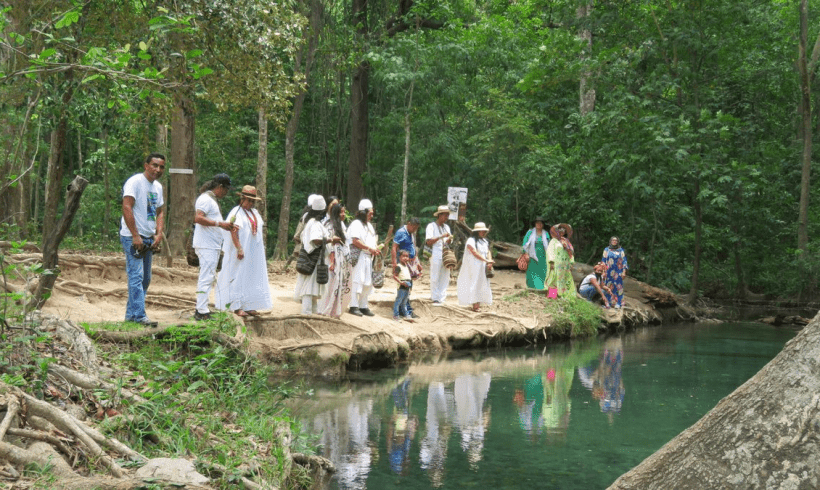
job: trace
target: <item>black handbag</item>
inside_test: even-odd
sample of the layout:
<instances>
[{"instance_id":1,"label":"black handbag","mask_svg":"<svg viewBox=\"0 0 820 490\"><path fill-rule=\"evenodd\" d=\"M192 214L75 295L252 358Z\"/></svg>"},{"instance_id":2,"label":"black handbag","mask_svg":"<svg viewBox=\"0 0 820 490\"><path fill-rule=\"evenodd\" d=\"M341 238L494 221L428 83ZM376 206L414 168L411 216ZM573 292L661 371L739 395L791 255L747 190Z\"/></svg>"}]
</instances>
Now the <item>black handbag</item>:
<instances>
[{"instance_id":1,"label":"black handbag","mask_svg":"<svg viewBox=\"0 0 820 490\"><path fill-rule=\"evenodd\" d=\"M323 247L316 247L313 251L309 253L302 247L299 252L296 267L297 272L304 275L311 275L316 267L320 256L323 254Z\"/></svg>"},{"instance_id":2,"label":"black handbag","mask_svg":"<svg viewBox=\"0 0 820 490\"><path fill-rule=\"evenodd\" d=\"M328 266L324 260L324 253L320 254L318 262L316 266L316 282L320 285L327 284L329 280L329 275ZM324 240L323 242L323 246L319 249L323 251L324 247Z\"/></svg>"}]
</instances>

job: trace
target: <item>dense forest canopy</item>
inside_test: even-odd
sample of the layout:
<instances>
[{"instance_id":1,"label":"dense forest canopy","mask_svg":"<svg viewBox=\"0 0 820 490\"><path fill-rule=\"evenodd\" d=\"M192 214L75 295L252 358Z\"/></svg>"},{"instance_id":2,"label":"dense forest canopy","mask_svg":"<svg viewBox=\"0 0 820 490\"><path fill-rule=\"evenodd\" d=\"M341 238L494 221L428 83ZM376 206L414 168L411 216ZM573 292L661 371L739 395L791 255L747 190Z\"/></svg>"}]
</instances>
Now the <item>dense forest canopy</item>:
<instances>
[{"instance_id":1,"label":"dense forest canopy","mask_svg":"<svg viewBox=\"0 0 820 490\"><path fill-rule=\"evenodd\" d=\"M238 185L265 181L269 253L286 243L309 193L342 196L352 211L362 195L374 201L379 230L401 223L404 191L407 214L432 220L432 209L445 201L448 185L469 188L467 222L488 222L494 239L518 243L535 216L573 225L577 261L595 262L612 234L619 236L628 254L631 276L692 295L745 297L751 294L816 298L818 201L802 162L811 158L811 133L820 121L811 109L819 57L817 12L782 0L697 1L693 0L348 1L300 0L275 4L261 0L167 1L139 0L9 0L1 12L0 109L5 120L0 135L0 239L39 241L60 213L65 185L78 173L90 181L71 234L75 246L116 250L121 186L152 150L168 153L170 167L194 169L194 182L170 183L170 193L185 196L218 171L228 172ZM170 232L179 234L190 227L185 202L170 200ZM801 221L807 241L797 239Z\"/></svg>"}]
</instances>

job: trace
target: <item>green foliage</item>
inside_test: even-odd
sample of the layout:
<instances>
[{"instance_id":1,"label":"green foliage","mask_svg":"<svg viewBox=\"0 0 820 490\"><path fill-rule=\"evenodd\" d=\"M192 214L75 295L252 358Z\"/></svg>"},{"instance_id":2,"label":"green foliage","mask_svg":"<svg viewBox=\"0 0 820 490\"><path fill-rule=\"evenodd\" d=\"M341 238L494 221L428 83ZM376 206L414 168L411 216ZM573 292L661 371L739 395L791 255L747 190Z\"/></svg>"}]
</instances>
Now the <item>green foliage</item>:
<instances>
[{"instance_id":1,"label":"green foliage","mask_svg":"<svg viewBox=\"0 0 820 490\"><path fill-rule=\"evenodd\" d=\"M254 358L244 356L211 342L216 333L234 334L237 325L225 314L218 314L208 321L173 327L157 338L134 343L136 350L129 352L110 352L113 362L122 364L133 373L131 377L149 380L140 390L149 401L129 408L127 420L108 428L137 450L146 454L158 454L160 443L162 454L198 454L204 460L210 460L233 469L250 460L267 458L278 450L269 444L273 440L274 420L286 421L283 400L292 395L297 388L286 382L269 382L276 366L264 366ZM281 467L265 464L259 464L264 476L269 480L281 472ZM128 329L129 325L85 325L86 329ZM231 487L232 475L223 475L221 480L226 489Z\"/></svg>"},{"instance_id":2,"label":"green foliage","mask_svg":"<svg viewBox=\"0 0 820 490\"><path fill-rule=\"evenodd\" d=\"M593 336L597 334L602 322L602 311L600 307L586 300L575 297L552 299L546 302L546 313L550 315L552 319L550 326L551 332L558 336L568 336L572 338Z\"/></svg>"}]
</instances>

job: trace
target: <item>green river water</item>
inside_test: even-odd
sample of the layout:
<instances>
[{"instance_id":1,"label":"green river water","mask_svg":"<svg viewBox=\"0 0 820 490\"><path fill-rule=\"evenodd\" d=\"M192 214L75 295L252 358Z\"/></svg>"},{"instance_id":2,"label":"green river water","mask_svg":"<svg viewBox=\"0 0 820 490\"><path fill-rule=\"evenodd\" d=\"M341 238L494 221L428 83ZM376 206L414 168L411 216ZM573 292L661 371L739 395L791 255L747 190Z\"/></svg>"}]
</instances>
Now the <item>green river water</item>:
<instances>
[{"instance_id":1,"label":"green river water","mask_svg":"<svg viewBox=\"0 0 820 490\"><path fill-rule=\"evenodd\" d=\"M692 424L775 357L796 331L752 323L723 323L650 327L620 336L552 346L450 354L446 358L430 359L400 368L360 374L354 379L330 385L313 385L313 396L301 400L294 412L320 445L319 453L333 461L337 469L332 489L563 489L603 489Z\"/></svg>"}]
</instances>

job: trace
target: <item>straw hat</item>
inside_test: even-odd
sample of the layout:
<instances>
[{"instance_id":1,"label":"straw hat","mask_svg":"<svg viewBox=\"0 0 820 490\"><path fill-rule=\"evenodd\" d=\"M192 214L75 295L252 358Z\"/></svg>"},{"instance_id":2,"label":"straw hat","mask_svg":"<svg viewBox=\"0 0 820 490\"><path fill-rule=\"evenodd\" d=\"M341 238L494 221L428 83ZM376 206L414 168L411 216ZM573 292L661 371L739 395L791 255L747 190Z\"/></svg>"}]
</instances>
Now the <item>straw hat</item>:
<instances>
[{"instance_id":1,"label":"straw hat","mask_svg":"<svg viewBox=\"0 0 820 490\"><path fill-rule=\"evenodd\" d=\"M489 232L490 230L486 226L484 222L477 222L472 230L474 232L481 231L485 231Z\"/></svg>"},{"instance_id":2,"label":"straw hat","mask_svg":"<svg viewBox=\"0 0 820 490\"><path fill-rule=\"evenodd\" d=\"M448 205L439 205L437 209L433 214L433 216L437 216L444 213L450 213L450 210Z\"/></svg>"},{"instance_id":3,"label":"straw hat","mask_svg":"<svg viewBox=\"0 0 820 490\"><path fill-rule=\"evenodd\" d=\"M567 238L571 238L573 234L573 230L571 226L569 224L565 223L561 223L557 225L557 229L562 227L566 229L567 235L566 233Z\"/></svg>"},{"instance_id":4,"label":"straw hat","mask_svg":"<svg viewBox=\"0 0 820 490\"><path fill-rule=\"evenodd\" d=\"M358 209L359 211L363 211L374 208L372 202L368 199L363 199L359 202Z\"/></svg>"},{"instance_id":5,"label":"straw hat","mask_svg":"<svg viewBox=\"0 0 820 490\"><path fill-rule=\"evenodd\" d=\"M254 186L248 185L243 186L241 191L236 194L242 197L254 200L261 200L261 198L257 196L257 190Z\"/></svg>"}]
</instances>

